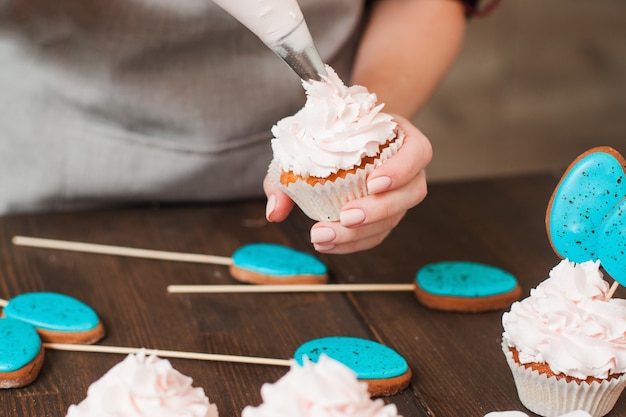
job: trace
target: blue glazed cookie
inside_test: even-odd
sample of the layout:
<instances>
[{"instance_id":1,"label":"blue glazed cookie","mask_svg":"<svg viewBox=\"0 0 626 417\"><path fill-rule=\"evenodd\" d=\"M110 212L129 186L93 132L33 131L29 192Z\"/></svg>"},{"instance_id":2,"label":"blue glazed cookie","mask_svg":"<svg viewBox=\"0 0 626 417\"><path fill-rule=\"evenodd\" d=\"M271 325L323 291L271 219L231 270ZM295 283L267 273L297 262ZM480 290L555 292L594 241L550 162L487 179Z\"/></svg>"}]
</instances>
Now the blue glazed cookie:
<instances>
[{"instance_id":1,"label":"blue glazed cookie","mask_svg":"<svg viewBox=\"0 0 626 417\"><path fill-rule=\"evenodd\" d=\"M419 269L415 277L415 293L419 301L429 308L446 311L473 312L480 312L506 308L521 296L521 288L516 278L508 272L497 267L474 262L460 261L448 261L429 264Z\"/></svg>"},{"instance_id":2,"label":"blue glazed cookie","mask_svg":"<svg viewBox=\"0 0 626 417\"><path fill-rule=\"evenodd\" d=\"M21 387L29 384L36 379L40 371L44 357L44 350L39 336L34 327L25 322L9 318L0 318L0 389Z\"/></svg>"},{"instance_id":3,"label":"blue glazed cookie","mask_svg":"<svg viewBox=\"0 0 626 417\"><path fill-rule=\"evenodd\" d=\"M600 234L599 232L606 217L626 195L625 160L617 151L609 147L596 147L582 154L569 166L556 187L550 200L546 214L546 227L551 244L556 254L565 259L578 263L599 259L598 249ZM609 240L605 238L605 248ZM608 226L603 229L608 231Z\"/></svg>"},{"instance_id":4,"label":"blue glazed cookie","mask_svg":"<svg viewBox=\"0 0 626 417\"><path fill-rule=\"evenodd\" d=\"M43 341L47 342L70 343L83 343L90 344L99 341L104 335L104 328L96 312L86 304L72 297L62 294L51 292L33 292L24 293L12 298L4 309L2 314L6 317L26 322L36 328Z\"/></svg>"},{"instance_id":5,"label":"blue glazed cookie","mask_svg":"<svg viewBox=\"0 0 626 417\"><path fill-rule=\"evenodd\" d=\"M305 357L316 363L322 354L342 363L354 372L358 379L368 384L368 390L372 396L386 396L393 395L405 389L409 384L411 377L411 371L405 359L393 349L374 341L360 338L344 336L332 336L312 340L301 345L294 353L294 357L298 363L302 365Z\"/></svg>"},{"instance_id":6,"label":"blue glazed cookie","mask_svg":"<svg viewBox=\"0 0 626 417\"><path fill-rule=\"evenodd\" d=\"M611 277L617 281L622 285L626 286L626 197L615 207L611 211L601 225L598 235L597 253L603 267Z\"/></svg>"},{"instance_id":7,"label":"blue glazed cookie","mask_svg":"<svg viewBox=\"0 0 626 417\"><path fill-rule=\"evenodd\" d=\"M230 267L230 272L233 277L243 282L258 284L324 284L328 278L326 265L313 256L281 245L266 243L256 243L242 246L233 253L232 257L233 263Z\"/></svg>"}]
</instances>

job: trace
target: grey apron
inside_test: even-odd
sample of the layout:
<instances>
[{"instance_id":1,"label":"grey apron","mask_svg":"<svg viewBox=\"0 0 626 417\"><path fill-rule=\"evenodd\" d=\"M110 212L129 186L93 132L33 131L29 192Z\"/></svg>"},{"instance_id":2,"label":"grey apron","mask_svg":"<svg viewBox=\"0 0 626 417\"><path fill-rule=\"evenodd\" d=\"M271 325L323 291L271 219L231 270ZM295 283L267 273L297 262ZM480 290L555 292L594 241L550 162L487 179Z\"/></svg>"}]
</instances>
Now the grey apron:
<instances>
[{"instance_id":1,"label":"grey apron","mask_svg":"<svg viewBox=\"0 0 626 417\"><path fill-rule=\"evenodd\" d=\"M271 126L281 118L298 110L305 100L299 80L287 66L242 25L209 0L44 0L14 1L0 0L0 214L85 208L122 203L216 201L262 196L262 181L272 154L269 143ZM364 7L357 0L302 0L300 4L324 61L333 66L345 81L348 75Z\"/></svg>"}]
</instances>

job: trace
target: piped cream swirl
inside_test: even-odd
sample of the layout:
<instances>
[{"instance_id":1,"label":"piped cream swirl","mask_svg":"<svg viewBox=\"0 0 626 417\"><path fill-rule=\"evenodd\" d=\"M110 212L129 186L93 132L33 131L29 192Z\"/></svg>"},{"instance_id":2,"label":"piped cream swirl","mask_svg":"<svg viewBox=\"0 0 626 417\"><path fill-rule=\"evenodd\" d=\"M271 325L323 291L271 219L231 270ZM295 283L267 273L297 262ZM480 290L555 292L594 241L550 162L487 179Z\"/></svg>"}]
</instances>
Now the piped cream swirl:
<instances>
[{"instance_id":1,"label":"piped cream swirl","mask_svg":"<svg viewBox=\"0 0 626 417\"><path fill-rule=\"evenodd\" d=\"M202 388L192 386L192 379L173 369L169 361L161 359L153 355L147 357L143 350L137 354L132 354L116 365L89 387L87 397L79 404L70 406L66 417L218 417L217 407L210 403Z\"/></svg>"},{"instance_id":2,"label":"piped cream swirl","mask_svg":"<svg viewBox=\"0 0 626 417\"><path fill-rule=\"evenodd\" d=\"M565 374L582 380L588 377L605 378L612 374L626 373L626 300L613 298L606 301L609 285L603 278L599 261L590 261L578 264L563 260L551 270L548 278L532 290L529 297L512 304L510 312L504 313L502 320L504 329L503 338L509 345L519 351L520 362L525 363L535 362L548 364L553 372Z\"/></svg>"},{"instance_id":3,"label":"piped cream swirl","mask_svg":"<svg viewBox=\"0 0 626 417\"><path fill-rule=\"evenodd\" d=\"M304 107L295 114L279 121L272 129L273 136L272 145L274 157L284 171L291 171L304 177L312 176L325 177L342 169L349 169L360 164L363 157L377 155L380 146L395 138L397 125L391 115L382 112L383 104L377 104L377 97L362 86L354 85L347 88L331 67L327 66L328 76L322 81L302 81L307 97Z\"/></svg>"},{"instance_id":4,"label":"piped cream swirl","mask_svg":"<svg viewBox=\"0 0 626 417\"><path fill-rule=\"evenodd\" d=\"M260 391L264 402L257 407L247 406L242 413L242 417L398 417L396 405L392 404L385 405L382 399L371 400L367 388L367 384L358 380L353 371L339 362L322 354L316 364L306 360L302 366L294 363L289 371L283 377L273 384L264 384Z\"/></svg>"}]
</instances>

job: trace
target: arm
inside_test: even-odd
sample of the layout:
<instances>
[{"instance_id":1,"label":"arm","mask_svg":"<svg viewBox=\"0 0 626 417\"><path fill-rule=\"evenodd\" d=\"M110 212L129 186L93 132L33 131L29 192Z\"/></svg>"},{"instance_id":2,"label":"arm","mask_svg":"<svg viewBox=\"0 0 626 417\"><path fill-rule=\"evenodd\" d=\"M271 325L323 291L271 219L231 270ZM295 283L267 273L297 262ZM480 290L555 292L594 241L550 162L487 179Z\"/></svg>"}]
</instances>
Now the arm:
<instances>
[{"instance_id":1,"label":"arm","mask_svg":"<svg viewBox=\"0 0 626 417\"><path fill-rule=\"evenodd\" d=\"M400 221L408 209L420 203L427 194L425 169L432 157L431 143L409 120L420 108L429 97L451 64L459 49L465 26L464 6L455 0L379 0L374 5L357 54L351 84L360 84L377 94L379 101L385 103L384 111L398 115L397 120L400 126L407 134L403 146L390 160L375 169L368 179L369 196L346 203L342 209L340 222L318 222L311 228L311 241L318 252L340 254L369 249L381 243ZM294 205L287 196L275 190L266 178L264 185L268 196L267 217L270 221L282 221Z\"/></svg>"},{"instance_id":2,"label":"arm","mask_svg":"<svg viewBox=\"0 0 626 417\"><path fill-rule=\"evenodd\" d=\"M385 111L410 118L416 114L430 96L452 63L460 48L466 24L463 4L456 0L377 0L372 6L371 15L364 32L357 54L352 76L350 83L363 85L377 94L379 101L385 103Z\"/></svg>"}]
</instances>

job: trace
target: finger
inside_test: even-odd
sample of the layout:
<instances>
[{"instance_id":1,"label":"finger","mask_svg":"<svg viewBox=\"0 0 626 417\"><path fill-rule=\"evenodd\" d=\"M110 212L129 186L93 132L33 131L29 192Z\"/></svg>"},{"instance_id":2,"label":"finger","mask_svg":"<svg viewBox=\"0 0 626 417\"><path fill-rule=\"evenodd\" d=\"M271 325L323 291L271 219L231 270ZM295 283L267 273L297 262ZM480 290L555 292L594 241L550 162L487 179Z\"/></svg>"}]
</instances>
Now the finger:
<instances>
[{"instance_id":1,"label":"finger","mask_svg":"<svg viewBox=\"0 0 626 417\"><path fill-rule=\"evenodd\" d=\"M376 235L369 236L362 239L360 239L343 243L320 245L315 244L314 247L318 252L328 254L348 254L373 248L380 244L389 234L390 230L387 230L386 232Z\"/></svg>"},{"instance_id":2,"label":"finger","mask_svg":"<svg viewBox=\"0 0 626 417\"><path fill-rule=\"evenodd\" d=\"M361 227L364 225L375 224L398 215L415 206L423 201L427 194L427 185L425 172L421 171L410 182L400 189L395 189L384 193L369 195L359 199L350 201L343 206L340 213L340 224L345 227L350 228Z\"/></svg>"},{"instance_id":3,"label":"finger","mask_svg":"<svg viewBox=\"0 0 626 417\"><path fill-rule=\"evenodd\" d=\"M289 215L295 203L283 192L275 186L273 185L268 176L266 176L263 183L263 188L268 200L266 206L266 219L271 222L279 222L284 220Z\"/></svg>"},{"instance_id":4,"label":"finger","mask_svg":"<svg viewBox=\"0 0 626 417\"><path fill-rule=\"evenodd\" d=\"M384 192L391 189L400 188L407 184L412 178L425 169L432 159L432 146L426 136L407 120L400 117L395 117L399 125L404 131L406 135L403 143L398 152L385 162L380 165L369 175L367 185L368 189L368 193L373 194Z\"/></svg>"},{"instance_id":5,"label":"finger","mask_svg":"<svg viewBox=\"0 0 626 417\"><path fill-rule=\"evenodd\" d=\"M379 244L400 221L404 215L403 212L379 222L362 226L357 228L346 228L342 226L337 222L321 222L314 225L311 230L311 241L315 249L321 252L328 253L345 253L368 249Z\"/></svg>"}]
</instances>

